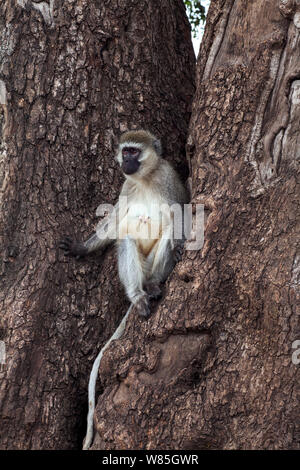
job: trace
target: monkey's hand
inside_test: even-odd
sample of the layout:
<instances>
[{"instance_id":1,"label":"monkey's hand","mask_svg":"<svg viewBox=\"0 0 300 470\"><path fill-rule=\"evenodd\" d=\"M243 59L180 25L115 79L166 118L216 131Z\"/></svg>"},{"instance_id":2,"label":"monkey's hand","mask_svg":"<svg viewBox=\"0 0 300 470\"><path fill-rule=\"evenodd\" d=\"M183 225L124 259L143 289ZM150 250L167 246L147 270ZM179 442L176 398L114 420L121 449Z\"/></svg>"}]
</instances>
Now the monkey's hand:
<instances>
[{"instance_id":1,"label":"monkey's hand","mask_svg":"<svg viewBox=\"0 0 300 470\"><path fill-rule=\"evenodd\" d=\"M59 246L59 248L63 250L65 256L69 256L76 257L76 259L78 259L88 254L88 250L82 242L75 241L70 238L66 236L60 241Z\"/></svg>"},{"instance_id":2,"label":"monkey's hand","mask_svg":"<svg viewBox=\"0 0 300 470\"><path fill-rule=\"evenodd\" d=\"M181 261L184 249L184 240L182 240L174 246L173 251L173 255L175 263L177 263Z\"/></svg>"}]
</instances>

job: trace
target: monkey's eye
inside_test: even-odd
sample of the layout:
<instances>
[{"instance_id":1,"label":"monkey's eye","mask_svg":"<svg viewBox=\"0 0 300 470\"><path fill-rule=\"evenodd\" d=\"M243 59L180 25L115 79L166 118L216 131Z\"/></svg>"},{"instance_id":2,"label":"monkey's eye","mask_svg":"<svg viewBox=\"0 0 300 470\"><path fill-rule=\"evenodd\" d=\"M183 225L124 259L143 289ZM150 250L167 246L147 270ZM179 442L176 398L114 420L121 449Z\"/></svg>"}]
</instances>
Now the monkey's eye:
<instances>
[{"instance_id":1,"label":"monkey's eye","mask_svg":"<svg viewBox=\"0 0 300 470\"><path fill-rule=\"evenodd\" d=\"M123 147L122 153L123 157L129 157L138 158L140 154L140 149L139 149L135 147L125 147L124 149Z\"/></svg>"}]
</instances>

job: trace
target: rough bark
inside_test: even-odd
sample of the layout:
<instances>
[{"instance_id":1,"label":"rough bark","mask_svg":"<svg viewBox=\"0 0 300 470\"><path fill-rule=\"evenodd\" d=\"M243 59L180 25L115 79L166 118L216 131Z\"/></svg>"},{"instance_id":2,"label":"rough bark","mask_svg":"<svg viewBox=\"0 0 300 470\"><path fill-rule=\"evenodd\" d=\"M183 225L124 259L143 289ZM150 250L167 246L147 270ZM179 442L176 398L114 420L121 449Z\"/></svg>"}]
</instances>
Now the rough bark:
<instances>
[{"instance_id":1,"label":"rough bark","mask_svg":"<svg viewBox=\"0 0 300 470\"><path fill-rule=\"evenodd\" d=\"M299 449L300 428L299 413L299 366L292 362L293 342L300 339L299 322L299 171L300 71L299 52L300 2L287 0L213 0L210 7L204 39L201 47L197 72L197 90L194 102L187 148L190 165L193 204L205 203L207 217L203 250L185 252L184 258L168 281L165 296L150 319L142 323L132 318L122 339L112 344L105 354L100 372L104 390L98 401L95 418L97 433L93 449L130 449L135 448L158 449Z\"/></svg>"},{"instance_id":2,"label":"rough bark","mask_svg":"<svg viewBox=\"0 0 300 470\"><path fill-rule=\"evenodd\" d=\"M41 2L5 0L1 5L0 36L1 155L0 162L1 203L0 272L1 339L6 345L6 363L0 372L0 445L2 449L80 449L86 426L87 398L87 385L92 363L99 350L111 335L128 307L117 276L114 250L109 250L104 259L97 257L78 262L64 258L57 248L59 238L66 233L84 238L91 233L98 220L94 213L101 202L116 202L122 178L114 158L114 146L121 132L133 127L145 127L162 137L166 157L174 162L185 179L188 169L184 150L194 88L194 55L190 38L190 29L181 0L102 0L53 0ZM137 330L135 341L139 338L142 322L131 319L131 328Z\"/></svg>"}]
</instances>

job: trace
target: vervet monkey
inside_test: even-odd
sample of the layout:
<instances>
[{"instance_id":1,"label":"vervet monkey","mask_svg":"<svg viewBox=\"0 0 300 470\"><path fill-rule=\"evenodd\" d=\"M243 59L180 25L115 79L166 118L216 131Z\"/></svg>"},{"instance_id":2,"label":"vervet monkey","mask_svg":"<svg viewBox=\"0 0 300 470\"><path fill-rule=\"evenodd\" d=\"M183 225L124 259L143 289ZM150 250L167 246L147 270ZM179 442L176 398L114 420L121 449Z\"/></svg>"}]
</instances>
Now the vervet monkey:
<instances>
[{"instance_id":1,"label":"vervet monkey","mask_svg":"<svg viewBox=\"0 0 300 470\"><path fill-rule=\"evenodd\" d=\"M146 317L150 314L149 305L149 299L159 297L161 293L160 283L165 281L181 254L183 235L178 239L174 239L174 214L170 207L176 203L181 206L188 201L187 193L178 176L170 164L161 158L161 145L159 140L147 130L125 132L121 137L117 153L117 159L126 179L121 191L119 200L111 214L88 240L83 243L75 241L67 237L60 244L66 255L80 257L102 248L115 240L118 245L118 266L120 279L125 288L128 297L138 314Z\"/></svg>"},{"instance_id":2,"label":"vervet monkey","mask_svg":"<svg viewBox=\"0 0 300 470\"><path fill-rule=\"evenodd\" d=\"M133 306L139 315L146 317L150 314L149 299L158 298L161 294L160 283L166 280L176 263L180 259L183 245L183 217L181 213L180 229L178 238L174 234L174 214L172 207L175 203L181 207L188 202L188 195L178 176L170 164L162 158L161 142L149 132L144 130L126 132L121 136L116 157L126 179L123 185L118 202L111 213L103 222L97 230L87 241L82 243L66 237L60 244L66 255L78 257L84 256L104 247L115 240L118 246L118 266L120 279L131 302L130 307L117 330L100 352L94 362L89 382L89 406L87 430L83 448L88 449L92 441L93 433L93 417L95 405L95 387L98 371L103 353L113 339L118 339L124 331L128 316Z\"/></svg>"}]
</instances>

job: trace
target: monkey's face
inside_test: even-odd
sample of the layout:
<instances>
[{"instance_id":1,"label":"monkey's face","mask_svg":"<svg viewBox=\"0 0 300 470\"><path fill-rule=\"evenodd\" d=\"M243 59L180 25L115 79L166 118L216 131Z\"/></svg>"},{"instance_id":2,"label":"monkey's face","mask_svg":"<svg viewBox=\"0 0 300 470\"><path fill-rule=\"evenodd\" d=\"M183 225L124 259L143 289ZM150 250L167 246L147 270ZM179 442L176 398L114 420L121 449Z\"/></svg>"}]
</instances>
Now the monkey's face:
<instances>
[{"instance_id":1,"label":"monkey's face","mask_svg":"<svg viewBox=\"0 0 300 470\"><path fill-rule=\"evenodd\" d=\"M123 172L127 175L131 175L135 173L139 170L141 163L139 160L139 158L141 154L141 149L131 146L126 147L128 146L122 148L122 162L121 167Z\"/></svg>"}]
</instances>

